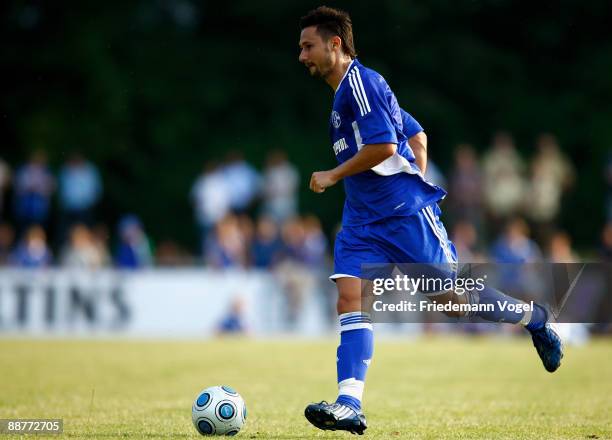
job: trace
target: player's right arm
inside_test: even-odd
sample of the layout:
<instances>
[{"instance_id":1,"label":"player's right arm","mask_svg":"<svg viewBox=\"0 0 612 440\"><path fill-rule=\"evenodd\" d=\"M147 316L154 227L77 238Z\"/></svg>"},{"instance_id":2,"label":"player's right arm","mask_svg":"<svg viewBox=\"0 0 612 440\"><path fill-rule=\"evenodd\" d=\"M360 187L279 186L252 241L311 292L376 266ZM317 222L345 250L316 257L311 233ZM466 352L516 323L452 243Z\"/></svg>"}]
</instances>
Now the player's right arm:
<instances>
[{"instance_id":1,"label":"player's right arm","mask_svg":"<svg viewBox=\"0 0 612 440\"><path fill-rule=\"evenodd\" d=\"M355 155L332 170L315 172L311 175L310 188L313 192L322 193L328 187L332 186L343 178L362 172L369 170L395 154L397 146L393 143L380 143L378 144L371 144L363 146Z\"/></svg>"}]
</instances>

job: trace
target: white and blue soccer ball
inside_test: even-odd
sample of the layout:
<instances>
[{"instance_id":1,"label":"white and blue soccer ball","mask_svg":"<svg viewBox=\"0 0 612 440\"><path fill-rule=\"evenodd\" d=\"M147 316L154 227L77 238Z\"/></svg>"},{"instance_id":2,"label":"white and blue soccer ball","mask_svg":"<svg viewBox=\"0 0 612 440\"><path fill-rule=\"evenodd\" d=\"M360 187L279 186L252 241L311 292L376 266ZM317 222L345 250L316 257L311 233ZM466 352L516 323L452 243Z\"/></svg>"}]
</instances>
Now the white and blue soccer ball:
<instances>
[{"instance_id":1,"label":"white and blue soccer ball","mask_svg":"<svg viewBox=\"0 0 612 440\"><path fill-rule=\"evenodd\" d=\"M192 410L192 420L195 428L201 435L227 435L231 436L236 435L245 424L247 416L247 412L245 403L242 397L233 389L227 386L214 386L205 389L200 392L193 403Z\"/></svg>"}]
</instances>

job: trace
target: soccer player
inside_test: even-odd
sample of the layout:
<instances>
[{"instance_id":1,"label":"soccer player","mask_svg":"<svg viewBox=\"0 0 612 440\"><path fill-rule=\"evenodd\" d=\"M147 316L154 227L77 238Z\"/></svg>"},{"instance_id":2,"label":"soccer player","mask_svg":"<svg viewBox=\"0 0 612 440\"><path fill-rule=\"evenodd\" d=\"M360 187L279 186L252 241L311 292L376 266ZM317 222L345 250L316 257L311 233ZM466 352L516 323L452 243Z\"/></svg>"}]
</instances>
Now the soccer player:
<instances>
[{"instance_id":1,"label":"soccer player","mask_svg":"<svg viewBox=\"0 0 612 440\"><path fill-rule=\"evenodd\" d=\"M323 6L311 11L300 20L299 61L305 65L311 75L323 79L335 92L330 120L330 137L338 166L330 170L313 172L309 188L319 194L343 179L346 195L341 230L336 237L334 253L334 273L330 278L336 282L339 296L337 305L340 327L340 344L337 350L338 397L334 403L322 402L306 406L305 416L315 427L326 430L344 430L362 435L367 426L361 406L365 377L373 352L373 336L371 318L361 308L362 263L410 263L445 264L456 269L456 253L439 218L440 211L436 203L445 196L445 191L423 180L427 157L427 139L420 125L407 113L401 109L392 91L380 74L364 66L356 59L351 20L347 12ZM502 310L475 312L474 315L489 321L522 324L531 333L534 344L546 369L551 372L559 367L562 356L562 341L548 323L548 312L537 304L533 311L521 312ZM495 304L498 300L518 305L523 303L487 286L480 292L474 291L459 295L454 292L436 292L436 301L458 304Z\"/></svg>"}]
</instances>

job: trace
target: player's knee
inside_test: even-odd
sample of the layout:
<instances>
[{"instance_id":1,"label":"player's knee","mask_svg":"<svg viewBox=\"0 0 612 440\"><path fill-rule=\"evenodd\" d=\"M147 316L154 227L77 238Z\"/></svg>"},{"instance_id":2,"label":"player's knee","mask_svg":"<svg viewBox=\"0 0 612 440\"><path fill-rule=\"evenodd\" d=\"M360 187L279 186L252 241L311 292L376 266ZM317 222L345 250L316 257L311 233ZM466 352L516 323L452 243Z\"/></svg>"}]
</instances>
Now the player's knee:
<instances>
[{"instance_id":1,"label":"player's knee","mask_svg":"<svg viewBox=\"0 0 612 440\"><path fill-rule=\"evenodd\" d=\"M466 298L462 295L458 295L453 292L454 291L450 291L437 297L431 298L430 299L435 302L444 306L440 311L447 316L453 318L459 318L464 317L468 312L459 307L454 307L452 306L463 304L466 302Z\"/></svg>"},{"instance_id":2,"label":"player's knee","mask_svg":"<svg viewBox=\"0 0 612 440\"><path fill-rule=\"evenodd\" d=\"M339 314L353 312L361 310L361 301L359 297L355 298L352 296L347 295L343 296L344 295L339 295L337 303L337 311Z\"/></svg>"},{"instance_id":3,"label":"player's knee","mask_svg":"<svg viewBox=\"0 0 612 440\"><path fill-rule=\"evenodd\" d=\"M337 281L338 293L337 310L339 314L359 311L361 308L361 283L359 279L355 278L342 278Z\"/></svg>"}]
</instances>

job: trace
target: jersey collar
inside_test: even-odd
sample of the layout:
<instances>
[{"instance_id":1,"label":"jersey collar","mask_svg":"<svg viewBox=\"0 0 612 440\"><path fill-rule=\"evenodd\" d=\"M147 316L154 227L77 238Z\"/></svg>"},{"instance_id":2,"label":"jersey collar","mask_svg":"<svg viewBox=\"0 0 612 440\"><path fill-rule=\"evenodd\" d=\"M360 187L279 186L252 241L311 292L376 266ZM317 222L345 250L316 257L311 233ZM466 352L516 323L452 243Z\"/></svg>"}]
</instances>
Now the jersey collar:
<instances>
[{"instance_id":1,"label":"jersey collar","mask_svg":"<svg viewBox=\"0 0 612 440\"><path fill-rule=\"evenodd\" d=\"M334 92L334 94L336 94L343 82L349 72L354 64L355 64L357 60L356 58L352 60L342 78L338 85L338 86Z\"/></svg>"}]
</instances>

